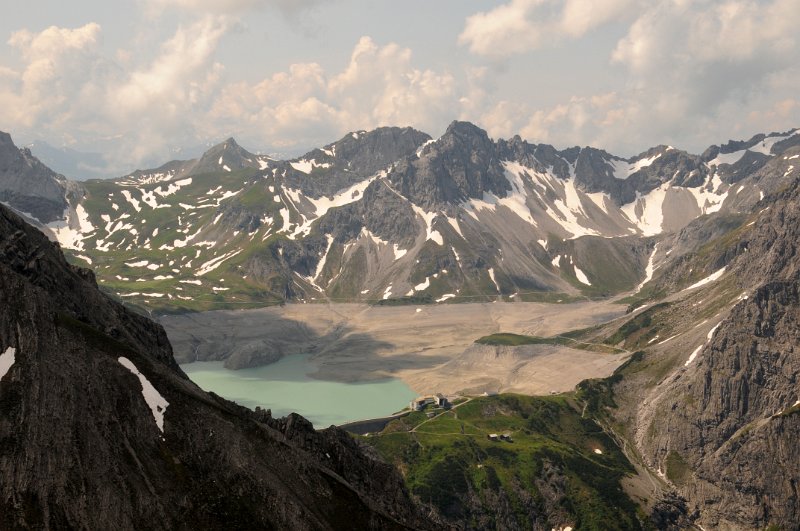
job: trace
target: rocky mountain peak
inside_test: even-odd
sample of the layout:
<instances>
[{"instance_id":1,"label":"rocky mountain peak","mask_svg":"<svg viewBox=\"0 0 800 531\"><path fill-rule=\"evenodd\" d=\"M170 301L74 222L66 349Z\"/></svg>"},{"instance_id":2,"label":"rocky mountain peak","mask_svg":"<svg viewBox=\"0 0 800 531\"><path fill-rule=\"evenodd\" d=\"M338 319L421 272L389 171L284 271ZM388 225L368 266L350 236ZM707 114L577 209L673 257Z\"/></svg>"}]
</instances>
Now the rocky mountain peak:
<instances>
[{"instance_id":1,"label":"rocky mountain peak","mask_svg":"<svg viewBox=\"0 0 800 531\"><path fill-rule=\"evenodd\" d=\"M334 143L313 150L302 156L282 164L286 171L285 177L287 185L314 197L332 194L388 169L393 163L414 155L421 146L430 140L430 136L412 128L382 127L368 132L362 131L349 133Z\"/></svg>"},{"instance_id":2,"label":"rocky mountain peak","mask_svg":"<svg viewBox=\"0 0 800 531\"><path fill-rule=\"evenodd\" d=\"M233 138L229 138L224 141L212 147L203 154L200 159L196 162L188 173L195 174L225 171L229 172L245 168L259 168L258 157L243 148Z\"/></svg>"},{"instance_id":3,"label":"rocky mountain peak","mask_svg":"<svg viewBox=\"0 0 800 531\"><path fill-rule=\"evenodd\" d=\"M6 202L18 210L29 214L44 224L60 218L67 206L65 181L64 177L54 172L34 157L28 149L18 149L8 133L0 132L0 201Z\"/></svg>"},{"instance_id":4,"label":"rocky mountain peak","mask_svg":"<svg viewBox=\"0 0 800 531\"><path fill-rule=\"evenodd\" d=\"M417 204L426 208L432 208L437 205L457 204L470 198L482 198L485 191L504 196L510 186L506 178L495 145L484 130L468 122L452 122L446 132L421 153L417 160L408 160L398 165L389 177L393 184L407 197Z\"/></svg>"},{"instance_id":5,"label":"rocky mountain peak","mask_svg":"<svg viewBox=\"0 0 800 531\"><path fill-rule=\"evenodd\" d=\"M16 149L10 134L6 132L0 131L0 150L6 150L11 147Z\"/></svg>"},{"instance_id":6,"label":"rocky mountain peak","mask_svg":"<svg viewBox=\"0 0 800 531\"><path fill-rule=\"evenodd\" d=\"M470 122L462 121L453 121L448 127L443 135L437 142L450 146L459 146L463 148L473 149L477 151L489 151L493 150L494 146L486 131L475 125Z\"/></svg>"}]
</instances>

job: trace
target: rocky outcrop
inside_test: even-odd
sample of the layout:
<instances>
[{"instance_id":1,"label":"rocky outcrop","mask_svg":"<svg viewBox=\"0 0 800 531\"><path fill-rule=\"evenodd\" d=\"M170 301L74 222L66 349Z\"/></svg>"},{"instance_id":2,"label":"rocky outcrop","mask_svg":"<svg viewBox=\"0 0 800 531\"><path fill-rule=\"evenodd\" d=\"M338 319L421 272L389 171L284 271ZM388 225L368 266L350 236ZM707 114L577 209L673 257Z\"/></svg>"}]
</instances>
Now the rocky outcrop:
<instances>
[{"instance_id":1,"label":"rocky outcrop","mask_svg":"<svg viewBox=\"0 0 800 531\"><path fill-rule=\"evenodd\" d=\"M0 318L0 352L6 369L0 376L0 527L7 529L119 528L284 529L390 529L431 528L437 525L424 519L410 499L397 472L390 466L364 454L347 434L335 428L318 433L299 416L278 420L262 412L255 413L200 390L177 368L163 328L146 318L131 312L99 292L90 271L69 266L56 246L6 208L0 206L0 304L5 310Z\"/></svg>"},{"instance_id":2,"label":"rocky outcrop","mask_svg":"<svg viewBox=\"0 0 800 531\"><path fill-rule=\"evenodd\" d=\"M61 218L67 206L65 181L64 177L55 173L35 158L27 148L17 149L8 133L0 132L0 201L8 204L17 210L32 216L42 223L47 223Z\"/></svg>"},{"instance_id":3,"label":"rocky outcrop","mask_svg":"<svg viewBox=\"0 0 800 531\"><path fill-rule=\"evenodd\" d=\"M456 204L471 198L482 199L484 192L491 192L502 197L510 187L495 151L495 145L485 131L468 122L452 122L442 137L422 151L419 158L400 161L389 177L394 188L414 203L429 211L447 204Z\"/></svg>"},{"instance_id":4,"label":"rocky outcrop","mask_svg":"<svg viewBox=\"0 0 800 531\"><path fill-rule=\"evenodd\" d=\"M429 135L411 128L383 127L368 132L361 131L348 134L339 140L322 148L315 149L296 159L278 164L274 173L283 177L287 186L300 190L307 196L315 198L331 195L380 172L389 169L391 165L398 161L414 155L417 150L430 139Z\"/></svg>"}]
</instances>

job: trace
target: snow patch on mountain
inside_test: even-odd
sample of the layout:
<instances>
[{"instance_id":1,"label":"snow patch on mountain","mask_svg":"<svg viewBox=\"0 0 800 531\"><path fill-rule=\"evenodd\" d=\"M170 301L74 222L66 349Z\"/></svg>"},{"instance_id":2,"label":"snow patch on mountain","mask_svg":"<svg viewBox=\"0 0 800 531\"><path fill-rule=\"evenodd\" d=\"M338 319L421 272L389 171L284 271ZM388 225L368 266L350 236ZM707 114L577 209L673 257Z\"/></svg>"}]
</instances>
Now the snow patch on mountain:
<instances>
[{"instance_id":1,"label":"snow patch on mountain","mask_svg":"<svg viewBox=\"0 0 800 531\"><path fill-rule=\"evenodd\" d=\"M655 270L654 263L655 258L658 248L658 244L656 244L648 260L645 270L645 277L641 283L637 286L636 291L637 292L641 290L643 286L653 278L654 270Z\"/></svg>"},{"instance_id":2,"label":"snow patch on mountain","mask_svg":"<svg viewBox=\"0 0 800 531\"><path fill-rule=\"evenodd\" d=\"M488 268L487 271L489 275L490 278L495 286L496 289L498 293L502 293L499 285L496 280L495 273L493 268Z\"/></svg>"},{"instance_id":3,"label":"snow patch on mountain","mask_svg":"<svg viewBox=\"0 0 800 531\"><path fill-rule=\"evenodd\" d=\"M347 205L357 201L363 198L363 194L367 187L376 179L385 175L385 170L368 178L345 189L336 192L333 196L316 198L309 197L303 194L300 190L288 189L284 190L289 199L294 203L296 210L300 213L300 208L296 205L301 205L305 202L310 203L313 207L313 212L309 213L307 217L302 215L304 220L298 225L289 237L294 240L297 236L310 234L311 225L320 217L325 215L330 209ZM283 230L286 228L286 223Z\"/></svg>"},{"instance_id":4,"label":"snow patch on mountain","mask_svg":"<svg viewBox=\"0 0 800 531\"><path fill-rule=\"evenodd\" d=\"M290 211L286 208L282 208L279 212L283 223L282 228L277 232L287 232L291 228Z\"/></svg>"},{"instance_id":5,"label":"snow patch on mountain","mask_svg":"<svg viewBox=\"0 0 800 531\"><path fill-rule=\"evenodd\" d=\"M327 243L325 251L321 253L320 259L317 265L314 276L311 279L312 283L316 286L316 283L323 271L326 261L329 252L334 241L334 237L326 233Z\"/></svg>"},{"instance_id":6,"label":"snow patch on mountain","mask_svg":"<svg viewBox=\"0 0 800 531\"><path fill-rule=\"evenodd\" d=\"M585 285L591 286L592 285L585 273L576 265L573 265L576 277L578 281Z\"/></svg>"},{"instance_id":7,"label":"snow patch on mountain","mask_svg":"<svg viewBox=\"0 0 800 531\"><path fill-rule=\"evenodd\" d=\"M395 259L395 261L398 260L407 254L408 250L404 249L400 249L398 244L393 244L393 248Z\"/></svg>"},{"instance_id":8,"label":"snow patch on mountain","mask_svg":"<svg viewBox=\"0 0 800 531\"><path fill-rule=\"evenodd\" d=\"M0 380L6 375L15 362L15 357L16 349L13 347L8 347L0 356Z\"/></svg>"},{"instance_id":9,"label":"snow patch on mountain","mask_svg":"<svg viewBox=\"0 0 800 531\"><path fill-rule=\"evenodd\" d=\"M323 168L328 168L332 165L329 163L318 163L313 159L309 160L305 159L300 160L295 162L290 162L290 165L296 170L306 174L310 174L313 170L318 167Z\"/></svg>"},{"instance_id":10,"label":"snow patch on mountain","mask_svg":"<svg viewBox=\"0 0 800 531\"><path fill-rule=\"evenodd\" d=\"M461 238L465 238L462 231L458 221L457 218L447 216L446 218L448 223L449 223L454 230L458 233Z\"/></svg>"},{"instance_id":11,"label":"snow patch on mountain","mask_svg":"<svg viewBox=\"0 0 800 531\"><path fill-rule=\"evenodd\" d=\"M661 153L649 157L645 157L637 160L632 163L624 160L616 160L609 161L613 168L613 173L615 178L622 180L626 179L643 168L647 167L653 164L654 161L661 157Z\"/></svg>"},{"instance_id":12,"label":"snow patch on mountain","mask_svg":"<svg viewBox=\"0 0 800 531\"><path fill-rule=\"evenodd\" d=\"M653 236L661 233L664 218L663 207L666 197L668 188L668 184L664 184L645 195L643 195L637 192L637 198L632 202L622 206L621 210L626 217L639 229L644 236Z\"/></svg>"},{"instance_id":13,"label":"snow patch on mountain","mask_svg":"<svg viewBox=\"0 0 800 531\"><path fill-rule=\"evenodd\" d=\"M244 250L240 249L223 254L222 256L216 257L202 264L195 274L197 276L202 276L212 271L220 266L221 264L239 254Z\"/></svg>"},{"instance_id":14,"label":"snow patch on mountain","mask_svg":"<svg viewBox=\"0 0 800 531\"><path fill-rule=\"evenodd\" d=\"M174 248L179 248L186 247L192 239L196 237L202 230L202 226L193 234L187 235L185 239L181 240L177 239L173 241Z\"/></svg>"},{"instance_id":15,"label":"snow patch on mountain","mask_svg":"<svg viewBox=\"0 0 800 531\"><path fill-rule=\"evenodd\" d=\"M79 251L84 250L84 240L87 234L93 232L95 228L89 219L88 214L82 204L78 204L74 210L74 218L68 207L63 214L64 219L52 222L45 226L52 232L56 239L63 248L77 250Z\"/></svg>"},{"instance_id":16,"label":"snow patch on mountain","mask_svg":"<svg viewBox=\"0 0 800 531\"><path fill-rule=\"evenodd\" d=\"M427 212L412 203L411 205L414 212L422 218L426 226L426 241L431 240L442 246L444 241L440 233L432 228L433 222L439 214L436 212Z\"/></svg>"},{"instance_id":17,"label":"snow patch on mountain","mask_svg":"<svg viewBox=\"0 0 800 531\"><path fill-rule=\"evenodd\" d=\"M588 235L601 235L598 231L590 227L591 221L584 208L581 197L585 194L576 188L574 176L564 181L549 172L537 172L530 169L528 174L532 177L531 183L545 208L547 215L567 233L570 239ZM551 201L546 197L556 197Z\"/></svg>"},{"instance_id":18,"label":"snow patch on mountain","mask_svg":"<svg viewBox=\"0 0 800 531\"><path fill-rule=\"evenodd\" d=\"M163 433L164 431L164 415L169 403L155 388L150 382L127 357L119 357L117 361L138 378L142 387L142 395L146 403L151 411L158 429Z\"/></svg>"},{"instance_id":19,"label":"snow patch on mountain","mask_svg":"<svg viewBox=\"0 0 800 531\"><path fill-rule=\"evenodd\" d=\"M174 170L166 172L157 172L149 174L144 174L137 177L130 175L116 182L121 186L138 186L157 183L171 180L175 175Z\"/></svg>"},{"instance_id":20,"label":"snow patch on mountain","mask_svg":"<svg viewBox=\"0 0 800 531\"><path fill-rule=\"evenodd\" d=\"M707 214L717 212L721 209L724 202L731 190L723 192L720 191L723 186L723 182L716 172L712 177L710 181L703 186L698 188L679 188L688 191L695 197L698 206L703 214Z\"/></svg>"},{"instance_id":21,"label":"snow patch on mountain","mask_svg":"<svg viewBox=\"0 0 800 531\"><path fill-rule=\"evenodd\" d=\"M774 145L779 142L787 139L795 135L800 134L800 129L787 135L779 135L767 137L763 140L752 147L748 148L750 151L759 153L770 156L773 155L771 151Z\"/></svg>"},{"instance_id":22,"label":"snow patch on mountain","mask_svg":"<svg viewBox=\"0 0 800 531\"><path fill-rule=\"evenodd\" d=\"M130 203L136 211L136 212L140 212L141 210L140 202L137 199L133 198L131 193L127 190L122 190L121 193L125 197L126 201Z\"/></svg>"},{"instance_id":23,"label":"snow patch on mountain","mask_svg":"<svg viewBox=\"0 0 800 531\"><path fill-rule=\"evenodd\" d=\"M530 209L527 205L527 195L525 187L524 178L531 170L517 162L507 161L502 163L505 171L505 176L512 188L507 194L505 198L498 198L497 204L507 207L524 220L536 228L537 224L531 214Z\"/></svg>"},{"instance_id":24,"label":"snow patch on mountain","mask_svg":"<svg viewBox=\"0 0 800 531\"><path fill-rule=\"evenodd\" d=\"M705 345L700 345L691 353L689 357L685 363L686 368L687 367L693 362L697 355L703 347Z\"/></svg>"},{"instance_id":25,"label":"snow patch on mountain","mask_svg":"<svg viewBox=\"0 0 800 531\"><path fill-rule=\"evenodd\" d=\"M729 153L720 153L713 159L707 162L707 166L719 166L725 164L732 165L739 161L748 151L763 154L769 156L773 155L771 151L774 145L779 142L798 134L800 134L800 130L787 135L779 135L767 137L760 142L749 148L739 150Z\"/></svg>"},{"instance_id":26,"label":"snow patch on mountain","mask_svg":"<svg viewBox=\"0 0 800 531\"><path fill-rule=\"evenodd\" d=\"M585 197L589 198L597 207L607 215L610 215L610 208L615 208L615 207L611 198L608 194L601 192L597 192L595 193L584 193Z\"/></svg>"},{"instance_id":27,"label":"snow patch on mountain","mask_svg":"<svg viewBox=\"0 0 800 531\"><path fill-rule=\"evenodd\" d=\"M685 367L688 367L694 360L699 353L708 343L712 338L715 332L721 323L716 324L708 333L706 342L695 349L685 363Z\"/></svg>"},{"instance_id":28,"label":"snow patch on mountain","mask_svg":"<svg viewBox=\"0 0 800 531\"><path fill-rule=\"evenodd\" d=\"M430 277L426 277L425 281L416 285L413 289L414 292L423 291L430 287Z\"/></svg>"},{"instance_id":29,"label":"snow patch on mountain","mask_svg":"<svg viewBox=\"0 0 800 531\"><path fill-rule=\"evenodd\" d=\"M726 267L724 267L719 270L713 273L707 277L693 284L685 289L687 290L692 289L706 285L717 280L725 273Z\"/></svg>"}]
</instances>

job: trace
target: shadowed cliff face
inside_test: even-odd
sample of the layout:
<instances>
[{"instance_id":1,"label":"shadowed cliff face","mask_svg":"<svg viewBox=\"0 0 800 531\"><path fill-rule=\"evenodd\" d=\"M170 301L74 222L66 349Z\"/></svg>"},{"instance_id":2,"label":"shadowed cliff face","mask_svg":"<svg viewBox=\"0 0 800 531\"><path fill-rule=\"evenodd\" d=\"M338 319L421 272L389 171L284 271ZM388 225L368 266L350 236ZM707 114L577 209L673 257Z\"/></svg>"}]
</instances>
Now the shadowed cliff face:
<instances>
[{"instance_id":1,"label":"shadowed cliff face","mask_svg":"<svg viewBox=\"0 0 800 531\"><path fill-rule=\"evenodd\" d=\"M0 206L0 351L0 365L9 368L0 378L0 528L222 528L331 529L344 527L382 529L431 528L436 526L421 518L393 467L366 456L351 438L336 428L317 432L299 415L275 420L266 412L255 413L200 390L178 370L162 327L131 312L99 293L91 272L67 265L56 246L4 207Z\"/></svg>"}]
</instances>

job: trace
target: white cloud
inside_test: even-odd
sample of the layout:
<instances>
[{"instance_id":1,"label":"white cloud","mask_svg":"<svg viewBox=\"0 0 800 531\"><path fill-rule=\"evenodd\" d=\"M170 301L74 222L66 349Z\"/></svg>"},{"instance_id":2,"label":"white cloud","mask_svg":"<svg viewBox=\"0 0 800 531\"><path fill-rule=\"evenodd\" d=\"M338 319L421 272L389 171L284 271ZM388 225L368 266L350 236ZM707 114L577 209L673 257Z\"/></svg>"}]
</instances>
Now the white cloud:
<instances>
[{"instance_id":1,"label":"white cloud","mask_svg":"<svg viewBox=\"0 0 800 531\"><path fill-rule=\"evenodd\" d=\"M351 123L361 123L363 127L413 124L419 127L430 127L440 122L444 116L456 116L457 108L454 103L455 85L454 77L450 73L416 69L412 64L412 51L392 43L379 48L369 37L362 37L356 46L346 69L331 79L328 88L328 97L337 102L340 109Z\"/></svg>"},{"instance_id":2,"label":"white cloud","mask_svg":"<svg viewBox=\"0 0 800 531\"><path fill-rule=\"evenodd\" d=\"M321 0L146 0L151 15L159 13L165 9L176 8L187 11L220 14L229 14L267 7L275 7L286 13L292 13L301 11L319 2Z\"/></svg>"},{"instance_id":3,"label":"white cloud","mask_svg":"<svg viewBox=\"0 0 800 531\"><path fill-rule=\"evenodd\" d=\"M657 2L634 5L632 24L608 56L613 66L621 69L624 77L614 90L593 96L569 96L561 102L544 109L531 107L530 102L499 101L472 115L494 135L518 133L534 142L548 142L563 146L579 144L608 147L622 154L633 154L647 146L641 142L667 143L693 150L702 150L711 142L719 142L736 135L747 137L757 132L784 130L800 125L800 107L796 96L800 90L800 51L792 22L800 18L800 4L794 0L661 0ZM503 7L527 5L543 6L545 2L515 1ZM556 19L565 21L568 3L556 15ZM587 29L588 25L576 23L576 35ZM473 45L488 45L489 41L469 41Z\"/></svg>"},{"instance_id":4,"label":"white cloud","mask_svg":"<svg viewBox=\"0 0 800 531\"><path fill-rule=\"evenodd\" d=\"M148 64L129 73L119 82L108 84L106 115L117 129L125 131L133 148L126 146L125 150L133 160L140 160L156 150L162 149L177 140L184 140L187 131L194 132L198 127L198 114L204 114L215 96L223 69L222 65L214 61L214 54L221 38L230 27L230 23L225 17L207 16L192 24L179 27L175 34L162 45L158 55Z\"/></svg>"},{"instance_id":5,"label":"white cloud","mask_svg":"<svg viewBox=\"0 0 800 531\"><path fill-rule=\"evenodd\" d=\"M11 40L25 62L24 70L0 69L0 117L8 127L49 133L49 138L79 138L85 143L104 143L104 150L116 164L115 171L125 171L156 160L166 161L171 147L193 145L233 135L251 147L273 147L289 150L327 143L350 130L367 129L385 125L410 125L426 130L438 130L459 114L460 104L453 74L415 67L410 49L393 44L379 45L367 36L356 43L348 63L339 71L327 72L317 63L297 63L258 82L227 81L224 67L215 58L222 39L235 25L230 18L219 15L206 15L192 23L178 28L149 58L139 56L136 49L112 52L113 58L99 54L100 27L93 23L78 29L50 28L39 34L24 31L16 33Z\"/></svg>"},{"instance_id":6,"label":"white cloud","mask_svg":"<svg viewBox=\"0 0 800 531\"><path fill-rule=\"evenodd\" d=\"M15 71L5 66L0 73L0 116L3 122L31 126L45 116L62 115L69 110L71 102L85 96L89 90L96 71L101 68L102 62L97 53L101 30L98 24L90 23L78 28L68 29L51 26L38 34L23 29L12 34L8 44L17 50L25 63L22 71Z\"/></svg>"},{"instance_id":7,"label":"white cloud","mask_svg":"<svg viewBox=\"0 0 800 531\"><path fill-rule=\"evenodd\" d=\"M460 44L468 46L471 52L482 56L503 57L554 45L564 39L581 37L591 30L623 15L637 2L633 0L512 0L487 12L479 12L467 18L464 29L458 39Z\"/></svg>"},{"instance_id":8,"label":"white cloud","mask_svg":"<svg viewBox=\"0 0 800 531\"><path fill-rule=\"evenodd\" d=\"M613 29L620 32L616 46L608 44L607 57L618 78L591 92L594 80L569 62L547 74L549 84L573 74L581 83L563 82L564 97L543 108L537 101L537 77L465 53L453 58L452 66L423 68L409 47L360 38L340 68L316 62L299 60L277 72L249 72L250 80L232 79L220 61L220 49L239 22L226 15L208 13L211 0L149 0L205 13L173 31L160 45L142 41L114 43L122 49L104 49L102 28L94 22L77 28L50 27L40 32L18 30L8 41L20 62L0 65L0 125L14 133L22 129L52 142L76 137L86 150L108 150L107 145L116 145L113 157L120 171L169 159L169 148L194 146L231 135L254 149L275 148L290 151L330 142L348 131L385 125L412 126L436 135L454 118L474 121L496 138L520 134L534 142L550 142L557 146L596 145L620 154L632 154L656 142L697 150L732 136L746 137L758 131L785 130L800 123L800 50L791 23L800 18L800 4L795 0L605 0L598 2L571 0L508 0L497 8L469 17L460 40L477 54L502 56L585 36L599 25L614 20ZM212 5L235 11L279 4L279 0L223 0Z\"/></svg>"},{"instance_id":9,"label":"white cloud","mask_svg":"<svg viewBox=\"0 0 800 531\"><path fill-rule=\"evenodd\" d=\"M23 30L14 33L9 41L24 61L19 73L6 67L0 73L0 121L13 129L35 131L37 136L68 140L76 138L91 142L104 142L113 137L117 151L108 155L119 163L115 170L137 164L154 153L167 154L171 146L197 143L197 132L203 128L198 119L205 114L220 82L222 66L214 61L214 54L221 38L231 26L226 17L206 16L191 24L179 27L172 37L162 44L154 58L131 65L119 62L120 53L113 60L102 55L100 26L94 22L75 29L51 27L39 33Z\"/></svg>"},{"instance_id":10,"label":"white cloud","mask_svg":"<svg viewBox=\"0 0 800 531\"><path fill-rule=\"evenodd\" d=\"M334 133L338 111L324 102L327 82L325 73L318 63L292 64L287 72L281 72L254 84L239 82L226 86L214 102L208 114L208 123L213 125L219 136L231 134L248 138L262 145L271 145L283 148L296 146L298 137L306 139L310 132L318 141Z\"/></svg>"},{"instance_id":11,"label":"white cloud","mask_svg":"<svg viewBox=\"0 0 800 531\"><path fill-rule=\"evenodd\" d=\"M789 92L800 90L800 79L795 68L800 58L800 52L791 21L800 18L800 3L793 0L726 0L714 2L685 0L680 2L662 1L643 11L612 53L612 60L628 69L630 90L625 110L632 126L649 129L655 133L675 138L685 134L687 119L696 123L691 134L707 137L711 134L720 134L720 127L736 128L743 122L748 111L764 110L782 96L770 83L778 76L783 76ZM799 116L795 113L773 122L772 126L778 128ZM763 100L764 91L769 92L768 102ZM723 109L733 111L733 115L722 114Z\"/></svg>"},{"instance_id":12,"label":"white cloud","mask_svg":"<svg viewBox=\"0 0 800 531\"><path fill-rule=\"evenodd\" d=\"M413 65L411 50L394 44L380 46L368 37L362 37L353 50L349 63L341 72L329 74L317 63L291 65L287 72L278 73L256 84L239 83L226 87L210 112L210 122L217 124L221 135L226 126L264 144L288 148L309 143L325 143L350 130L367 129L385 125L411 125L421 128L438 128L458 114L458 98L455 93L455 79L450 73L416 69Z\"/></svg>"}]
</instances>

